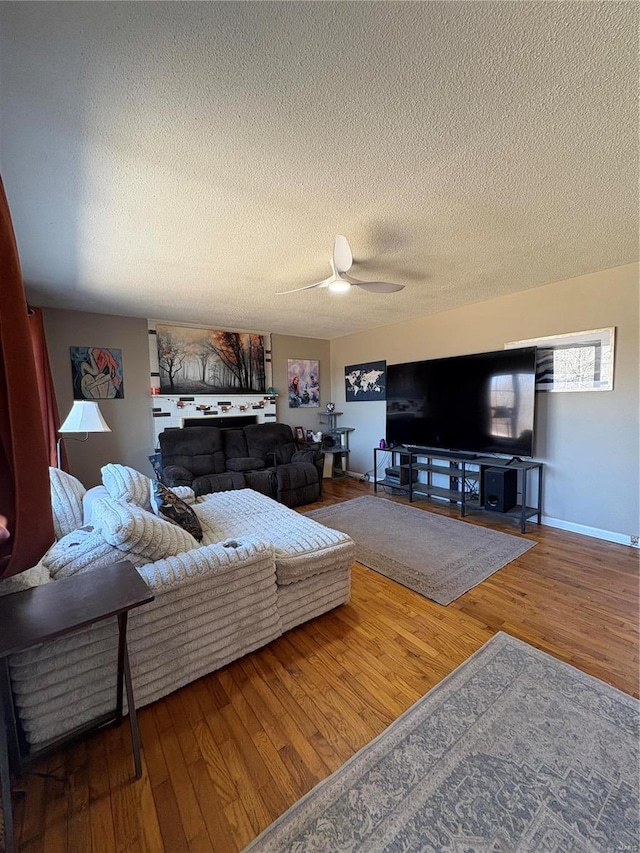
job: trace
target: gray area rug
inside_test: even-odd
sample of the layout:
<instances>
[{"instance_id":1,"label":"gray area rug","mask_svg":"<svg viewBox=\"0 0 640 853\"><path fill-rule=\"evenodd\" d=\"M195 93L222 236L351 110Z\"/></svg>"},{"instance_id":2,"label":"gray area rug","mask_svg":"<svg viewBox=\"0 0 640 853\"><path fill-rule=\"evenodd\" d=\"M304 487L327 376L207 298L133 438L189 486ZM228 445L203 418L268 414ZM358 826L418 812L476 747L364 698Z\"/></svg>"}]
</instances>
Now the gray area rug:
<instances>
[{"instance_id":1,"label":"gray area rug","mask_svg":"<svg viewBox=\"0 0 640 853\"><path fill-rule=\"evenodd\" d=\"M638 730L640 702L505 633L499 633L341 768L306 795L245 849L254 853L414 853L421 850L446 853L533 853L607 853L638 850L640 823L638 816Z\"/></svg>"},{"instance_id":2,"label":"gray area rug","mask_svg":"<svg viewBox=\"0 0 640 853\"><path fill-rule=\"evenodd\" d=\"M528 540L383 499L366 496L305 513L311 518L327 526L348 533L356 544L356 559L368 567L445 606L535 545Z\"/></svg>"}]
</instances>

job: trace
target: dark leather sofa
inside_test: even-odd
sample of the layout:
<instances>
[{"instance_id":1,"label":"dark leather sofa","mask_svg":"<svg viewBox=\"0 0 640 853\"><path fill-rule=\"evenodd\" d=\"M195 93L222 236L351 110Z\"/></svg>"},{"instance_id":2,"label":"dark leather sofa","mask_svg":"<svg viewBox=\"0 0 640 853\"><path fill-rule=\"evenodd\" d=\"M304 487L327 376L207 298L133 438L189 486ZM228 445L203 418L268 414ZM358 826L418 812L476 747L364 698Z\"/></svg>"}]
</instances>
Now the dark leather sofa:
<instances>
[{"instance_id":1,"label":"dark leather sofa","mask_svg":"<svg viewBox=\"0 0 640 853\"><path fill-rule=\"evenodd\" d=\"M277 424L252 424L240 429L221 429L211 426L196 426L167 430L159 435L161 458L161 479L167 486L190 486L197 495L242 488L252 488L290 507L294 507L319 500L322 491L323 457L321 452L301 447L296 443L290 425Z\"/></svg>"}]
</instances>

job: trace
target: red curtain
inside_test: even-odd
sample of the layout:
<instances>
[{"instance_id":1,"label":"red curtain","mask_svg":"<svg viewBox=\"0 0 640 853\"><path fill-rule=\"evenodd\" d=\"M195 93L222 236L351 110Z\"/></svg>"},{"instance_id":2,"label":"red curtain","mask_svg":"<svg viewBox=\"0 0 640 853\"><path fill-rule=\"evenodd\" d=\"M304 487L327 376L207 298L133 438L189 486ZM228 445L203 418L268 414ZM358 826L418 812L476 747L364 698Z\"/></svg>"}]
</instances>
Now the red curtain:
<instances>
[{"instance_id":1,"label":"red curtain","mask_svg":"<svg viewBox=\"0 0 640 853\"><path fill-rule=\"evenodd\" d=\"M40 400L25 297L16 243L10 214L3 185L0 178L0 277L2 282L0 305L0 514L7 516L10 539L0 541L0 578L15 575L35 565L54 541L48 468L49 456L41 419Z\"/></svg>"},{"instance_id":2,"label":"red curtain","mask_svg":"<svg viewBox=\"0 0 640 853\"><path fill-rule=\"evenodd\" d=\"M57 467L57 439L60 422L54 386L52 378L44 328L43 313L40 308L29 307L28 316L28 322L35 364L37 382L40 400L41 417L47 448L49 466Z\"/></svg>"}]
</instances>

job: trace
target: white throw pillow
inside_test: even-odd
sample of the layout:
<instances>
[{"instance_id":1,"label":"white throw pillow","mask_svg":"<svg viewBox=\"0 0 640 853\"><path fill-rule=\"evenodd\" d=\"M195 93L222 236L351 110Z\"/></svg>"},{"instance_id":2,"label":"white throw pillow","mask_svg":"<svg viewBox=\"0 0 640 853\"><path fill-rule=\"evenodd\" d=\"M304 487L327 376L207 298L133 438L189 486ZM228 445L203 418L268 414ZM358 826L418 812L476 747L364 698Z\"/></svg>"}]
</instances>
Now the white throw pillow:
<instances>
[{"instance_id":1,"label":"white throw pillow","mask_svg":"<svg viewBox=\"0 0 640 853\"><path fill-rule=\"evenodd\" d=\"M97 499L102 498L109 497L109 493L103 485L99 485L87 490L82 500L83 514L83 526L91 525L93 521L92 517L93 505Z\"/></svg>"},{"instance_id":2,"label":"white throw pillow","mask_svg":"<svg viewBox=\"0 0 640 853\"><path fill-rule=\"evenodd\" d=\"M80 481L68 473L57 468L49 467L51 502L52 506L55 537L59 539L83 525L83 519L82 500L86 490Z\"/></svg>"},{"instance_id":3,"label":"white throw pillow","mask_svg":"<svg viewBox=\"0 0 640 853\"><path fill-rule=\"evenodd\" d=\"M152 482L150 478L132 468L118 464L110 463L101 469L103 483L111 498L134 504L146 510L151 511L151 488Z\"/></svg>"},{"instance_id":4,"label":"white throw pillow","mask_svg":"<svg viewBox=\"0 0 640 853\"><path fill-rule=\"evenodd\" d=\"M113 563L128 558L126 554L106 542L100 531L89 526L74 531L56 542L43 557L42 562L52 578L55 580L90 570L107 566Z\"/></svg>"},{"instance_id":5,"label":"white throw pillow","mask_svg":"<svg viewBox=\"0 0 640 853\"><path fill-rule=\"evenodd\" d=\"M138 556L146 557L147 561L153 561L188 551L198 546L198 541L181 527L164 520L134 504L107 498L95 500L92 514L93 522L100 531L106 542L124 552Z\"/></svg>"}]
</instances>

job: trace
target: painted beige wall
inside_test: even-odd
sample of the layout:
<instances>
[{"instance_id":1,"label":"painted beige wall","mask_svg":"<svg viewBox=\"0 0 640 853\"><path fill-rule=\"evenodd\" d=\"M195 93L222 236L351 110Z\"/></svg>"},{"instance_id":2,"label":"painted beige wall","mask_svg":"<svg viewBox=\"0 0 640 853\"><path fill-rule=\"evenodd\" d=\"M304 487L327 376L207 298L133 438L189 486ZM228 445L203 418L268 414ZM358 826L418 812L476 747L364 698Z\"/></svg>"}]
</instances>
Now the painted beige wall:
<instances>
[{"instance_id":1,"label":"painted beige wall","mask_svg":"<svg viewBox=\"0 0 640 853\"><path fill-rule=\"evenodd\" d=\"M373 467L373 448L385 433L385 404L373 402L345 403L344 366L352 364L383 359L391 363L502 349L504 342L611 326L616 326L616 360L613 392L538 393L535 456L545 463L544 516L567 523L629 536L639 534L639 415L638 264L630 264L443 313L338 339L331 342L332 386L335 401L345 414L340 423L357 428L351 436L350 470L363 473Z\"/></svg>"},{"instance_id":2,"label":"painted beige wall","mask_svg":"<svg viewBox=\"0 0 640 853\"><path fill-rule=\"evenodd\" d=\"M88 488L101 482L100 468L109 462L121 462L152 476L153 472L147 458L153 451L150 414L148 335L146 320L91 313L44 309L45 332L60 415L63 420L71 408L73 401L69 346L97 346L122 349L125 398L99 401L100 410L112 431L108 433L90 435L87 441L65 440L70 471Z\"/></svg>"},{"instance_id":3,"label":"painted beige wall","mask_svg":"<svg viewBox=\"0 0 640 853\"><path fill-rule=\"evenodd\" d=\"M146 320L81 312L44 309L45 331L60 414L63 420L73 404L69 347L74 346L102 346L122 349L125 392L125 399L100 401L100 409L113 432L93 435L85 442L66 440L70 471L88 488L101 482L100 468L109 462L125 464L152 476L148 455L153 452L154 443L151 415L149 371L148 330ZM330 346L328 341L288 336L272 335L273 385L279 393L277 405L278 420L291 425L317 430L319 413L330 399L331 372L330 367ZM317 359L320 363L321 409L289 409L287 397L287 362L289 358Z\"/></svg>"},{"instance_id":4,"label":"painted beige wall","mask_svg":"<svg viewBox=\"0 0 640 853\"><path fill-rule=\"evenodd\" d=\"M326 340L280 335L273 334L272 342L273 385L278 393L277 408L278 422L287 423L293 427L301 426L305 429L312 429L315 433L320 427L318 415L325 410L326 403L331 400L331 381L330 342ZM289 408L287 390L287 360L296 358L305 359L314 359L319 361L320 399L320 408Z\"/></svg>"},{"instance_id":5,"label":"painted beige wall","mask_svg":"<svg viewBox=\"0 0 640 853\"><path fill-rule=\"evenodd\" d=\"M279 394L277 409L279 421L317 431L319 415L331 398L344 413L339 424L357 428L351 436L350 470L363 473L373 466L373 448L385 432L385 403L345 403L344 365L383 359L390 363L498 349L507 341L616 325L615 391L566 394L538 393L536 457L545 462L544 515L567 524L629 536L639 534L638 472L639 468L638 321L638 264L633 264L565 281L511 296L327 342L303 337L272 335L273 383ZM113 433L92 435L86 443L66 441L71 470L87 487L100 482L100 467L113 460L152 474L147 458L153 447L150 413L147 320L78 312L44 309L45 327L60 411L64 418L72 405L69 347L73 345L96 345L123 349L125 400L105 400L99 405ZM321 405L320 409L289 409L287 398L287 361L290 357L320 360Z\"/></svg>"}]
</instances>

